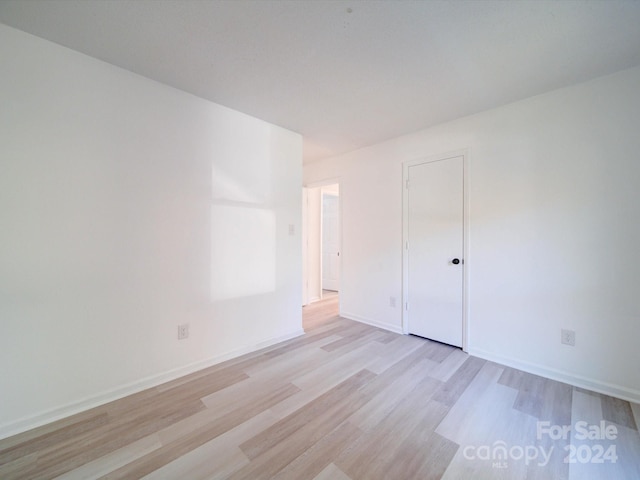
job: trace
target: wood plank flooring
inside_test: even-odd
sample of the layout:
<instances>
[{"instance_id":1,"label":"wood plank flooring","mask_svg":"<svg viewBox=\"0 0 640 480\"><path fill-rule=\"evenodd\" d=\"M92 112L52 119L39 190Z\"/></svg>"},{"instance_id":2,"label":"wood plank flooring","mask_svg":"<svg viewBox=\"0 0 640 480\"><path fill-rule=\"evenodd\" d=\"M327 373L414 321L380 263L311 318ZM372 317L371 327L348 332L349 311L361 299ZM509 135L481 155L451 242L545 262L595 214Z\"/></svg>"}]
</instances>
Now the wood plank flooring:
<instances>
[{"instance_id":1,"label":"wood plank flooring","mask_svg":"<svg viewBox=\"0 0 640 480\"><path fill-rule=\"evenodd\" d=\"M0 441L0 478L5 479L292 479L339 480L414 479L640 479L640 406L468 356L455 348L411 336L399 335L338 317L336 295L304 308L305 336L258 351L26 433ZM615 432L615 438L580 438L580 425L590 431L604 426ZM565 425L572 429L564 436L558 434Z\"/></svg>"}]
</instances>

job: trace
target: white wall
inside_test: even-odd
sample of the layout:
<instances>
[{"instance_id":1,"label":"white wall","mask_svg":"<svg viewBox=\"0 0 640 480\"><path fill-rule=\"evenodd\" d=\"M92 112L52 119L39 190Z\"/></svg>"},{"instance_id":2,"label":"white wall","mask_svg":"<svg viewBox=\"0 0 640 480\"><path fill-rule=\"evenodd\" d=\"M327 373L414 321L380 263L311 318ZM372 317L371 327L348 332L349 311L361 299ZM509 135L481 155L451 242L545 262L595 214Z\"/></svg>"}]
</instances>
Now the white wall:
<instances>
[{"instance_id":1,"label":"white wall","mask_svg":"<svg viewBox=\"0 0 640 480\"><path fill-rule=\"evenodd\" d=\"M302 332L300 307L301 289L301 139L299 135L195 97L10 28L0 25L0 292L0 437L20 430ZM190 323L190 339L177 341L177 324Z\"/></svg>"},{"instance_id":2,"label":"white wall","mask_svg":"<svg viewBox=\"0 0 640 480\"><path fill-rule=\"evenodd\" d=\"M304 166L304 181L310 183L340 176L343 214L342 314L396 331L401 328L401 309L390 307L389 297L401 298L402 272L402 162L466 148L470 151L470 256L466 262L470 277L469 351L473 354L630 399L640 400L640 350L637 343L640 336L640 189L640 67L431 128L343 156ZM576 347L560 345L560 328L576 330Z\"/></svg>"}]
</instances>

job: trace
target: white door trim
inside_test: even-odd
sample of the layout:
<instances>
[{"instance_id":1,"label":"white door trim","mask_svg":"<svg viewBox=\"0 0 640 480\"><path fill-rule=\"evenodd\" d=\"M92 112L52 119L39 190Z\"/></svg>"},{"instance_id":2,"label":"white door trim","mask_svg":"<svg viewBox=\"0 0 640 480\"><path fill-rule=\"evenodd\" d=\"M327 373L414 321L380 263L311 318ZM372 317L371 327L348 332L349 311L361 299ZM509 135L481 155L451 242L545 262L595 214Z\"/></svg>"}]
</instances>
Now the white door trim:
<instances>
[{"instance_id":1,"label":"white door trim","mask_svg":"<svg viewBox=\"0 0 640 480\"><path fill-rule=\"evenodd\" d=\"M469 186L469 149L463 149L438 155L420 158L403 162L403 182L402 186L403 196L403 208L402 213L403 217L402 250L403 265L402 292L403 301L402 306L402 330L404 334L408 334L408 316L407 312L408 296L408 257L407 253L408 237L408 192L409 168L417 165L439 161L462 156L463 160L463 246L464 253L463 262L463 283L462 308L463 314L462 337L462 351L468 351L469 330L468 326L469 320L469 271L471 265L469 251L469 238L470 222L469 213L470 209Z\"/></svg>"}]
</instances>

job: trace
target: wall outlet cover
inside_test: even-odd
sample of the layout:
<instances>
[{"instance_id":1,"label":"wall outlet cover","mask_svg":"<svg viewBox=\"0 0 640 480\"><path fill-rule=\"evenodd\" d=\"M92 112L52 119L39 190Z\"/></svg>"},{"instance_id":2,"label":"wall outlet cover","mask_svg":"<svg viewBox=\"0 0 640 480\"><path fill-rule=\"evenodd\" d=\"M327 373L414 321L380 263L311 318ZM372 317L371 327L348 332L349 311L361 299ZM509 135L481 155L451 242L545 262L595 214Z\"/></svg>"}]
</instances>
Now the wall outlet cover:
<instances>
[{"instance_id":1,"label":"wall outlet cover","mask_svg":"<svg viewBox=\"0 0 640 480\"><path fill-rule=\"evenodd\" d=\"M181 324L183 325L178 325L178 339L180 340L185 339L189 337L189 324Z\"/></svg>"},{"instance_id":2,"label":"wall outlet cover","mask_svg":"<svg viewBox=\"0 0 640 480\"><path fill-rule=\"evenodd\" d=\"M562 329L561 332L561 343L567 345L571 346L575 346L575 331L571 330Z\"/></svg>"}]
</instances>

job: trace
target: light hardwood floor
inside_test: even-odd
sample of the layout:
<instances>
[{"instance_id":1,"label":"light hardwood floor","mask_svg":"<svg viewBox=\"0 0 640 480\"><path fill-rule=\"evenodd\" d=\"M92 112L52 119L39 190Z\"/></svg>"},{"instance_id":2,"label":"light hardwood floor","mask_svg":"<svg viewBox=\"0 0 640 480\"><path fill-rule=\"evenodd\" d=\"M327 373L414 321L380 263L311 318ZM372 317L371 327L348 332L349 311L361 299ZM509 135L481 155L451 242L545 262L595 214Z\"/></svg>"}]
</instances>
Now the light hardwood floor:
<instances>
[{"instance_id":1,"label":"light hardwood floor","mask_svg":"<svg viewBox=\"0 0 640 480\"><path fill-rule=\"evenodd\" d=\"M202 479L316 479L329 480L386 479L640 479L640 406L552 381L466 355L458 349L411 336L403 336L337 317L337 300L335 296L304 308L306 335L224 363L38 429L0 441L0 479L89 479L93 478ZM603 424L616 433L616 439L578 439L580 421L592 429ZM565 438L550 438L561 426L573 426ZM576 463L565 463L566 456Z\"/></svg>"}]
</instances>

